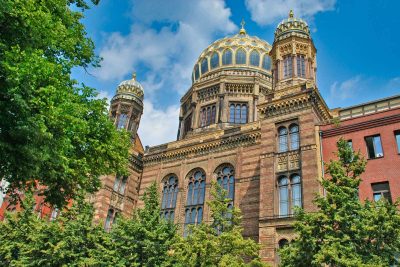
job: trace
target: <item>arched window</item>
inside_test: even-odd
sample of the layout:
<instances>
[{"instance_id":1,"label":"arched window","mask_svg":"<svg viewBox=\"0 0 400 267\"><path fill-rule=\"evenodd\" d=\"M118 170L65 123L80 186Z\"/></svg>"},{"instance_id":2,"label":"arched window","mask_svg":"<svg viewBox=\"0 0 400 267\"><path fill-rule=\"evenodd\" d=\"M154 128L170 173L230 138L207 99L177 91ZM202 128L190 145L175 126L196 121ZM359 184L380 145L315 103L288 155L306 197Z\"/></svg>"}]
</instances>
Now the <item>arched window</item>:
<instances>
[{"instance_id":1,"label":"arched window","mask_svg":"<svg viewBox=\"0 0 400 267\"><path fill-rule=\"evenodd\" d=\"M194 71L195 75L195 80L197 81L198 80L200 75L199 72L199 67L196 63Z\"/></svg>"},{"instance_id":2,"label":"arched window","mask_svg":"<svg viewBox=\"0 0 400 267\"><path fill-rule=\"evenodd\" d=\"M279 249L281 249L290 243L289 242L287 239L282 239L280 240L279 241L278 246L279 244Z\"/></svg>"},{"instance_id":3,"label":"arched window","mask_svg":"<svg viewBox=\"0 0 400 267\"><path fill-rule=\"evenodd\" d=\"M260 54L255 50L253 50L250 55L250 65L259 67L260 58Z\"/></svg>"},{"instance_id":4,"label":"arched window","mask_svg":"<svg viewBox=\"0 0 400 267\"><path fill-rule=\"evenodd\" d=\"M210 106L203 107L201 108L200 113L200 127L203 127L208 126L215 123L216 115L216 106L214 105L208 105Z\"/></svg>"},{"instance_id":5,"label":"arched window","mask_svg":"<svg viewBox=\"0 0 400 267\"><path fill-rule=\"evenodd\" d=\"M174 221L174 214L176 205L178 190L178 178L173 174L171 174L164 178L163 181L162 206L161 204L161 216L168 220Z\"/></svg>"},{"instance_id":6,"label":"arched window","mask_svg":"<svg viewBox=\"0 0 400 267\"><path fill-rule=\"evenodd\" d=\"M219 167L218 167L215 172L217 176L217 181L220 186L225 190L227 191L227 197L232 200L230 204L233 204L234 196L235 192L235 176L234 169L232 166L228 165L223 165Z\"/></svg>"},{"instance_id":7,"label":"arched window","mask_svg":"<svg viewBox=\"0 0 400 267\"><path fill-rule=\"evenodd\" d=\"M205 174L203 170L199 169L195 169L189 173L188 178L188 188L186 205L185 210L185 235L189 234L188 233L188 225L196 225L202 223L203 213L203 209L205 193Z\"/></svg>"},{"instance_id":8,"label":"arched window","mask_svg":"<svg viewBox=\"0 0 400 267\"><path fill-rule=\"evenodd\" d=\"M288 151L288 133L286 127L283 127L283 126L278 129L279 141L279 152L284 152Z\"/></svg>"},{"instance_id":9,"label":"arched window","mask_svg":"<svg viewBox=\"0 0 400 267\"><path fill-rule=\"evenodd\" d=\"M305 70L305 56L303 55L297 55L296 59L297 63L297 76L300 77L304 78L306 77Z\"/></svg>"},{"instance_id":10,"label":"arched window","mask_svg":"<svg viewBox=\"0 0 400 267\"><path fill-rule=\"evenodd\" d=\"M291 193L292 191L291 197L292 197L291 202L292 214L294 211L294 207L301 207L302 205L302 196L301 183L301 179L299 175L297 174L293 174L291 177Z\"/></svg>"},{"instance_id":11,"label":"arched window","mask_svg":"<svg viewBox=\"0 0 400 267\"><path fill-rule=\"evenodd\" d=\"M201 63L201 73L204 74L207 72L208 72L208 62L207 58L204 58Z\"/></svg>"},{"instance_id":12,"label":"arched window","mask_svg":"<svg viewBox=\"0 0 400 267\"><path fill-rule=\"evenodd\" d=\"M284 66L284 78L289 78L293 76L293 61L292 56L288 55L289 56L285 56L283 60Z\"/></svg>"},{"instance_id":13,"label":"arched window","mask_svg":"<svg viewBox=\"0 0 400 267\"><path fill-rule=\"evenodd\" d=\"M235 58L236 64L246 64L246 53L244 49L241 48L236 51L236 56Z\"/></svg>"},{"instance_id":14,"label":"arched window","mask_svg":"<svg viewBox=\"0 0 400 267\"><path fill-rule=\"evenodd\" d=\"M228 65L232 64L232 51L228 49L224 51L222 58L222 64L224 65Z\"/></svg>"},{"instance_id":15,"label":"arched window","mask_svg":"<svg viewBox=\"0 0 400 267\"><path fill-rule=\"evenodd\" d=\"M241 124L247 123L247 118L248 108L246 103L232 103L230 104L229 113L229 121L230 123Z\"/></svg>"},{"instance_id":16,"label":"arched window","mask_svg":"<svg viewBox=\"0 0 400 267\"><path fill-rule=\"evenodd\" d=\"M117 175L115 179L113 189L114 191L119 193L120 194L124 194L128 178L127 176L123 176Z\"/></svg>"},{"instance_id":17,"label":"arched window","mask_svg":"<svg viewBox=\"0 0 400 267\"><path fill-rule=\"evenodd\" d=\"M128 115L124 113L121 113L119 116L119 117L117 128L119 129L121 129L125 128L125 125L127 121Z\"/></svg>"},{"instance_id":18,"label":"arched window","mask_svg":"<svg viewBox=\"0 0 400 267\"><path fill-rule=\"evenodd\" d=\"M216 52L214 52L211 57L210 63L211 67L211 69L213 69L219 67L219 54Z\"/></svg>"},{"instance_id":19,"label":"arched window","mask_svg":"<svg viewBox=\"0 0 400 267\"><path fill-rule=\"evenodd\" d=\"M267 70L270 70L271 68L271 58L267 55L269 54L265 54L263 58L262 67L263 68Z\"/></svg>"},{"instance_id":20,"label":"arched window","mask_svg":"<svg viewBox=\"0 0 400 267\"><path fill-rule=\"evenodd\" d=\"M290 180L285 176L280 176L278 180L279 207L279 215L283 217L289 216L294 213L294 207L302 207L302 197L301 178L299 174L293 174L290 176Z\"/></svg>"},{"instance_id":21,"label":"arched window","mask_svg":"<svg viewBox=\"0 0 400 267\"><path fill-rule=\"evenodd\" d=\"M295 150L299 149L299 128L297 124L293 124L289 126L290 142L290 146L291 150Z\"/></svg>"},{"instance_id":22,"label":"arched window","mask_svg":"<svg viewBox=\"0 0 400 267\"><path fill-rule=\"evenodd\" d=\"M278 181L279 193L279 215L283 217L285 217L289 215L289 182L287 177L285 176L281 176Z\"/></svg>"},{"instance_id":23,"label":"arched window","mask_svg":"<svg viewBox=\"0 0 400 267\"><path fill-rule=\"evenodd\" d=\"M113 208L109 208L105 222L105 226L104 227L105 231L109 232L111 229L112 223L114 220L114 210Z\"/></svg>"}]
</instances>

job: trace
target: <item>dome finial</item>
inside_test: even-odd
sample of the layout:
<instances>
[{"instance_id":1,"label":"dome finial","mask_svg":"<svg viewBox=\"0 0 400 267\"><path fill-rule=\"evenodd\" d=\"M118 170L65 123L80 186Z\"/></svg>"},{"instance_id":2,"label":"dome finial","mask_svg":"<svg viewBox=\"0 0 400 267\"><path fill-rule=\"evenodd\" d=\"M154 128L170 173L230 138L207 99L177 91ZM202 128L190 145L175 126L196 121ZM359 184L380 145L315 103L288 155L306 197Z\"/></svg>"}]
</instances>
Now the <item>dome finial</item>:
<instances>
[{"instance_id":1,"label":"dome finial","mask_svg":"<svg viewBox=\"0 0 400 267\"><path fill-rule=\"evenodd\" d=\"M136 73L135 70L132 74L132 80L136 80Z\"/></svg>"},{"instance_id":2,"label":"dome finial","mask_svg":"<svg viewBox=\"0 0 400 267\"><path fill-rule=\"evenodd\" d=\"M241 24L241 28L239 34L244 35L246 34L246 30L244 28L245 22L243 18L242 19L242 20L240 24Z\"/></svg>"},{"instance_id":3,"label":"dome finial","mask_svg":"<svg viewBox=\"0 0 400 267\"><path fill-rule=\"evenodd\" d=\"M293 18L294 17L294 13L292 9L291 9L289 13L289 18Z\"/></svg>"}]
</instances>

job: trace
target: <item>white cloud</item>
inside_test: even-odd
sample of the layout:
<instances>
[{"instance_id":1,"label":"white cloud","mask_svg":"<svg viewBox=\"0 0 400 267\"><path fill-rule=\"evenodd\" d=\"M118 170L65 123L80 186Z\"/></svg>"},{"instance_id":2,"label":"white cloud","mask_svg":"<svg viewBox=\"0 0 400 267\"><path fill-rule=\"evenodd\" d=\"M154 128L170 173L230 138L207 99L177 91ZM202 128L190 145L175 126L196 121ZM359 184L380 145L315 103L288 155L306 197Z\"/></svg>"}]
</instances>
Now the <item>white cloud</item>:
<instances>
[{"instance_id":1,"label":"white cloud","mask_svg":"<svg viewBox=\"0 0 400 267\"><path fill-rule=\"evenodd\" d=\"M168 1L146 0L133 1L133 9L132 13L133 19L129 34L113 33L108 37L100 52L100 56L103 57L102 67L97 72L99 78L103 80L120 80L134 69L143 68L148 69L146 77L138 77L148 87L145 87L146 95L151 97L153 93L161 88L181 93L185 92L190 85L192 68L201 51L209 45L218 33L227 34L237 30L237 26L230 20L231 12L223 0L207 0L197 1L175 0ZM155 22L163 26L159 29L153 28Z\"/></svg>"},{"instance_id":2,"label":"white cloud","mask_svg":"<svg viewBox=\"0 0 400 267\"><path fill-rule=\"evenodd\" d=\"M142 83L145 91L145 108L139 129L139 133L144 145L155 145L176 139L179 110L179 99L176 105L169 106L164 110L156 105L159 101L161 93L166 99L178 94L182 95L191 86L191 75L194 64L201 51L216 39L217 35L226 35L235 32L239 28L230 20L231 12L223 0L200 0L196 1L178 0L161 1L157 0L132 0L132 25L130 25L130 32L126 35L116 32L109 34L104 45L100 50L100 55L103 59L101 68L97 70L96 76L101 80L118 82L134 70L145 72L145 77L138 76L138 80Z\"/></svg>"},{"instance_id":3,"label":"white cloud","mask_svg":"<svg viewBox=\"0 0 400 267\"><path fill-rule=\"evenodd\" d=\"M169 106L165 111L157 108L149 101L144 101L144 111L141 120L139 130L139 135L144 146L148 145L152 146L157 145L176 140L179 118L179 106L175 105Z\"/></svg>"},{"instance_id":4,"label":"white cloud","mask_svg":"<svg viewBox=\"0 0 400 267\"><path fill-rule=\"evenodd\" d=\"M357 75L357 76L351 78L340 83L336 81L330 86L330 99L341 100L345 100L356 96L356 95L362 88L362 84L363 80L361 75Z\"/></svg>"},{"instance_id":5,"label":"white cloud","mask_svg":"<svg viewBox=\"0 0 400 267\"><path fill-rule=\"evenodd\" d=\"M252 20L256 22L261 25L266 25L276 23L281 19L287 17L290 9L293 10L296 17L300 17L305 19L312 20L312 17L317 13L334 9L336 2L336 0L268 0L246 0L245 4L251 15Z\"/></svg>"}]
</instances>

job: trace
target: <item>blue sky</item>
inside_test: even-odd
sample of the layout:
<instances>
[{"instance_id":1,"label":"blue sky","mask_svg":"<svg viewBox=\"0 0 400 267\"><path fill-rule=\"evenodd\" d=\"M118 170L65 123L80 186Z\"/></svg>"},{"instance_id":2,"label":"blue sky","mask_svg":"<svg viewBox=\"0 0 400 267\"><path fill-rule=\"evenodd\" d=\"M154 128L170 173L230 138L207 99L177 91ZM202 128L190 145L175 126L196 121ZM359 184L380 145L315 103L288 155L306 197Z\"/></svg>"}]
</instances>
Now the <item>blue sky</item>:
<instances>
[{"instance_id":1,"label":"blue sky","mask_svg":"<svg viewBox=\"0 0 400 267\"><path fill-rule=\"evenodd\" d=\"M293 9L296 17L301 17L309 23L317 52L317 76L319 89L330 108L343 107L393 95L400 93L400 1L392 0L239 0L101 0L99 5L87 11L83 22L86 26L88 34L95 42L97 54L104 58L100 69L90 69L87 73L81 70L75 70L73 76L79 81L98 89L101 97L112 97L120 81L130 78L133 71L137 71L137 77L145 89L145 107L139 131L143 145L156 145L176 139L180 98L190 86L193 65L203 49L215 40L228 35L237 34L242 17L246 22L246 29L248 34L257 36L272 44L275 27Z\"/></svg>"}]
</instances>

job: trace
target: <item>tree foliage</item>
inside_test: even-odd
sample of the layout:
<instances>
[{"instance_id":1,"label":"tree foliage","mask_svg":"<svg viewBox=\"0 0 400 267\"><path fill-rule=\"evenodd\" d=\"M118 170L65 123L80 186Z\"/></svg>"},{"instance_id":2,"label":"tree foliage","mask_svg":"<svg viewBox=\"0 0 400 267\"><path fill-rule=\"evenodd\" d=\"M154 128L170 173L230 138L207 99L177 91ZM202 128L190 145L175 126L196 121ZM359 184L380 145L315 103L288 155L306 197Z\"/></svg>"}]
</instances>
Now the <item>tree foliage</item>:
<instances>
[{"instance_id":1,"label":"tree foliage","mask_svg":"<svg viewBox=\"0 0 400 267\"><path fill-rule=\"evenodd\" d=\"M177 239L176 226L171 222L167 221L160 216L160 206L157 186L154 182L146 191L143 196L144 207L136 211L133 217L128 219L124 218L119 218L116 225L112 229L111 234L117 248L118 257L123 258L125 266L144 266L149 267L161 266L166 260L168 256L168 252L171 246Z\"/></svg>"},{"instance_id":2,"label":"tree foliage","mask_svg":"<svg viewBox=\"0 0 400 267\"><path fill-rule=\"evenodd\" d=\"M119 258L115 256L115 246L110 237L101 227L92 224L93 214L93 210L91 206L82 201L77 202L70 210L66 210L56 221L49 222L39 218L34 211L35 202L32 196L29 192L21 203L23 208L21 212L7 214L6 221L0 223L0 266L113 266L123 266Z\"/></svg>"},{"instance_id":3,"label":"tree foliage","mask_svg":"<svg viewBox=\"0 0 400 267\"><path fill-rule=\"evenodd\" d=\"M400 214L397 207L399 203L392 204L385 200L374 202L367 200L361 202L358 197L358 188L361 182L360 175L365 171L366 161L359 153L355 153L345 140L340 139L338 143L338 160L331 160L327 166L327 178L322 180L322 185L325 190L325 196L316 196L315 201L318 211L314 213L307 213L303 210L298 210L296 217L295 230L298 236L294 241L280 251L282 266L388 266L394 263L395 257L400 250Z\"/></svg>"},{"instance_id":4,"label":"tree foliage","mask_svg":"<svg viewBox=\"0 0 400 267\"><path fill-rule=\"evenodd\" d=\"M96 90L80 84L71 78L71 69L79 67L99 66L99 58L94 55L94 43L86 36L85 27L80 21L88 4L83 0L2 0L0 6L0 176L9 182L9 193L13 193L17 189L30 190L38 184L43 185L41 194L45 195L47 202L63 207L68 199L74 198L77 192L94 192L99 186L99 176L103 174L116 173L124 173L128 156L129 138L126 133L117 131L108 118L106 100L96 99Z\"/></svg>"},{"instance_id":5,"label":"tree foliage","mask_svg":"<svg viewBox=\"0 0 400 267\"><path fill-rule=\"evenodd\" d=\"M212 199L208 204L210 208L212 224L202 223L196 226L191 226L186 230L188 233L186 237L179 237L178 241L173 245L170 252L171 256L169 263L174 266L188 267L217 266L265 266L259 260L258 251L259 253L259 245L253 240L242 237L241 217L240 212L237 208L229 209L228 205L231 199L227 198L227 192L220 187L217 183L213 183L211 193Z\"/></svg>"}]
</instances>

